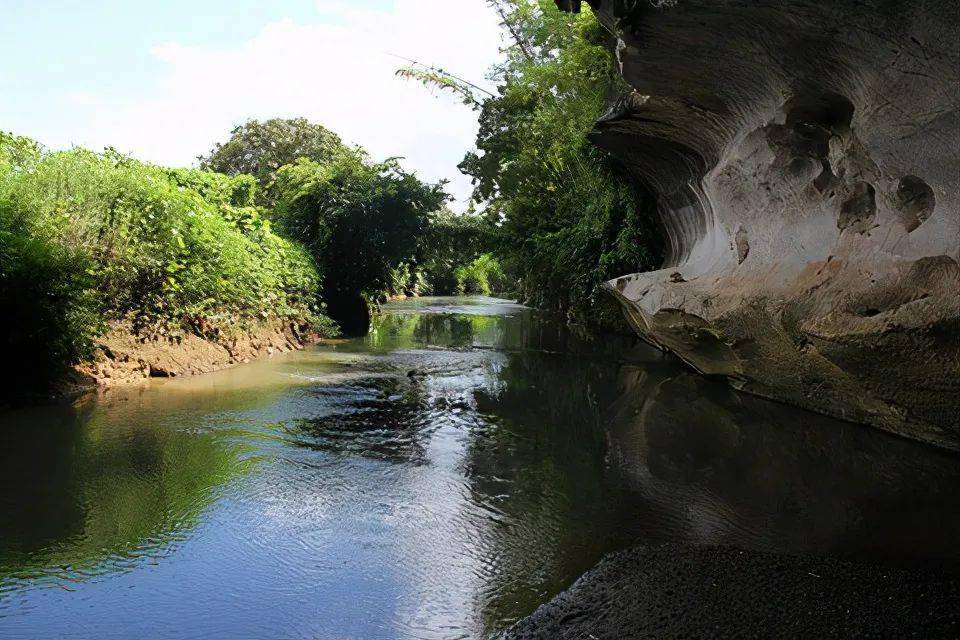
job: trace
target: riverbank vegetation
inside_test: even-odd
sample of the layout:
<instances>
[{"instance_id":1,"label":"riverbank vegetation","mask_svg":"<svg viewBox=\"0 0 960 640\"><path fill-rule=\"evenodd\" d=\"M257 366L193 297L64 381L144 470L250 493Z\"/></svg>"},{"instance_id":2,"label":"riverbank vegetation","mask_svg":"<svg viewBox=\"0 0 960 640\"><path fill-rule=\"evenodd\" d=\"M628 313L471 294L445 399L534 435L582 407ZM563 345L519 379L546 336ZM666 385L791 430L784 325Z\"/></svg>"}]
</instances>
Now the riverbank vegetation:
<instances>
[{"instance_id":1,"label":"riverbank vegetation","mask_svg":"<svg viewBox=\"0 0 960 640\"><path fill-rule=\"evenodd\" d=\"M271 221L254 205L258 182L247 176L232 177L199 170L164 168L137 161L110 150L98 154L82 149L49 153L29 138L0 135L0 311L5 319L5 357L17 367L19 382L35 388L71 364L91 356L95 339L116 322L125 324L145 338L191 332L212 336L274 320L307 325L324 334L333 328L321 311L317 294L321 276L307 252L300 245L275 233Z\"/></svg>"},{"instance_id":2,"label":"riverbank vegetation","mask_svg":"<svg viewBox=\"0 0 960 640\"><path fill-rule=\"evenodd\" d=\"M415 263L420 239L429 224L431 212L438 211L448 198L441 185L426 184L402 169L396 160L372 163L361 149L341 149L327 162L321 163L303 158L279 170L276 183L277 203L275 218L288 235L304 244L325 276L322 294L332 313L348 330L366 330L369 320L361 308L385 294L400 294L410 287L419 286L412 280L421 275L410 269Z\"/></svg>"},{"instance_id":3,"label":"riverbank vegetation","mask_svg":"<svg viewBox=\"0 0 960 640\"><path fill-rule=\"evenodd\" d=\"M227 143L216 145L209 155L201 159L201 165L235 176L254 175L266 195L261 199L280 232L306 247L323 276L322 297L331 316L349 331L365 330L368 320L366 308L392 297L429 294L448 295L465 289L459 273L493 246L492 227L478 216L452 213L446 205L449 198L442 184L428 184L404 169L397 159L374 162L362 148L348 147L327 129L302 119L250 122L235 129ZM511 289L502 278L492 279L499 292ZM497 263L488 260L481 263L486 273ZM489 287L477 291L490 293Z\"/></svg>"},{"instance_id":4,"label":"riverbank vegetation","mask_svg":"<svg viewBox=\"0 0 960 640\"><path fill-rule=\"evenodd\" d=\"M524 302L564 314L571 321L606 327L623 322L609 295L602 290L602 282L624 274L653 268L661 262L663 250L648 201L638 192L615 160L590 142L587 136L613 96L627 89L616 69L611 38L585 5L581 14L561 13L552 0L490 0L491 8L498 12L508 39L503 62L493 67L489 78L496 86L492 93L437 68L413 65L397 73L452 92L478 112L480 125L475 152L468 153L459 168L474 179L476 201L481 204L495 234L494 251Z\"/></svg>"},{"instance_id":5,"label":"riverbank vegetation","mask_svg":"<svg viewBox=\"0 0 960 640\"><path fill-rule=\"evenodd\" d=\"M434 295L456 295L465 291L466 273L463 268L495 250L495 227L479 215L460 215L443 208L433 214L420 242L417 257L417 272L425 274L426 291L418 290L413 293L430 293ZM495 293L510 296L513 292L513 283L495 279L489 290L477 291L484 294ZM490 267L500 266L491 262Z\"/></svg>"},{"instance_id":6,"label":"riverbank vegetation","mask_svg":"<svg viewBox=\"0 0 960 640\"><path fill-rule=\"evenodd\" d=\"M275 185L280 169L303 158L319 163L325 163L347 149L338 135L321 125L311 122L304 118L283 119L274 118L263 121L251 120L234 128L227 141L215 144L208 154L198 158L201 169L233 176L244 175L254 176L260 186L258 193L258 203L268 207L276 202Z\"/></svg>"},{"instance_id":7,"label":"riverbank vegetation","mask_svg":"<svg viewBox=\"0 0 960 640\"><path fill-rule=\"evenodd\" d=\"M141 162L109 149L99 154L81 148L50 152L29 138L0 133L0 311L5 319L4 346L8 371L15 374L16 392L43 388L68 372L71 366L94 357L98 338L119 326L144 340L177 340L189 334L216 341L267 325L294 326L297 332L324 336L366 328L368 307L393 295L454 292L460 288L488 292L490 262L479 261L483 226L476 220L447 212L444 185L424 183L394 160L375 162L361 149L344 146L330 131L304 120L248 122L201 162L224 171L167 168ZM471 264L467 274L457 270Z\"/></svg>"},{"instance_id":8,"label":"riverbank vegetation","mask_svg":"<svg viewBox=\"0 0 960 640\"><path fill-rule=\"evenodd\" d=\"M491 70L492 93L434 68L410 67L398 73L454 91L479 114L477 149L467 154L459 168L473 179L475 205L467 215L450 212L443 184L425 183L394 159L376 161L360 148L348 147L333 131L304 119L248 121L199 159L200 169L173 169L141 162L110 149L97 153L80 148L50 152L29 138L0 134L0 311L5 319L4 352L24 387L39 388L80 361L93 357L98 337L120 324L147 341L193 334L210 340L271 323L281 323L322 335L367 329L370 306L401 295L499 293L560 313L573 322L606 327L617 325L620 314L601 286L609 278L655 266L662 256L651 213L615 161L586 138L612 96L622 89L607 34L588 10L578 15L559 12L549 0L491 0L510 39L502 62Z\"/></svg>"}]
</instances>

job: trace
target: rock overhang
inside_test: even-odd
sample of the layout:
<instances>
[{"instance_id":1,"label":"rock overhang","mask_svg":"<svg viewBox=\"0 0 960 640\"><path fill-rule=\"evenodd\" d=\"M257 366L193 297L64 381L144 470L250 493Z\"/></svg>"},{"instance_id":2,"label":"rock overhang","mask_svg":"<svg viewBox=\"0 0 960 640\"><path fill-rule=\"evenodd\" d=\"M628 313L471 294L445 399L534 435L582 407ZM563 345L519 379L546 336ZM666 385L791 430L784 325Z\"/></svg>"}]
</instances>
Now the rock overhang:
<instances>
[{"instance_id":1,"label":"rock overhang","mask_svg":"<svg viewBox=\"0 0 960 640\"><path fill-rule=\"evenodd\" d=\"M635 91L620 98L598 122L590 139L620 158L654 198L670 243L667 262L659 271L626 275L607 284L636 330L651 343L673 352L703 373L725 376L743 390L952 448L960 448L960 49L960 7L948 0L820 3L803 0L685 0L670 3L645 0L590 0L597 17L616 37L621 73ZM557 1L561 9L576 10L579 3Z\"/></svg>"}]
</instances>

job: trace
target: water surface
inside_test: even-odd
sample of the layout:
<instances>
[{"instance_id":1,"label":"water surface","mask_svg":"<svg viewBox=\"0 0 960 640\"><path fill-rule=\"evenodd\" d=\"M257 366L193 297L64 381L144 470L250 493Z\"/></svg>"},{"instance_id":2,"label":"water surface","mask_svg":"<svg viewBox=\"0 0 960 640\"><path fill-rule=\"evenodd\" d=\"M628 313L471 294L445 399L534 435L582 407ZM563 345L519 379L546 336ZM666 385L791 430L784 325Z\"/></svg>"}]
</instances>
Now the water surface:
<instances>
[{"instance_id":1,"label":"water surface","mask_svg":"<svg viewBox=\"0 0 960 640\"><path fill-rule=\"evenodd\" d=\"M517 305L488 298L423 299L390 305L367 337L326 345L194 379L161 382L64 406L36 407L0 414L0 638L468 638L492 636L564 588L608 552L638 543L668 541L859 557L900 564L933 563L956 566L960 557L960 463L956 456L880 433L733 393L631 339L581 337Z\"/></svg>"}]
</instances>

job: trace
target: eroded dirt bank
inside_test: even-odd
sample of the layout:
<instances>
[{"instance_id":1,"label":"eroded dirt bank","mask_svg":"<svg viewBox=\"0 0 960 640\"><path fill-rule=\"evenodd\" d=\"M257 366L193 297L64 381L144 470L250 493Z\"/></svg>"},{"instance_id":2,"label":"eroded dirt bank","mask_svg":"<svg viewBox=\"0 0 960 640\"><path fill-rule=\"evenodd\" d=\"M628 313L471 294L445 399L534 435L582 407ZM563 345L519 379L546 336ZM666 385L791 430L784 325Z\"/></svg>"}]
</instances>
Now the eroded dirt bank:
<instances>
[{"instance_id":1,"label":"eroded dirt bank","mask_svg":"<svg viewBox=\"0 0 960 640\"><path fill-rule=\"evenodd\" d=\"M320 340L320 336L293 325L277 322L253 330L236 332L228 336L222 335L203 337L193 334L147 338L137 335L129 326L117 324L106 334L97 340L96 355L93 360L76 366L70 380L65 385L66 392L97 388L106 388L139 384L149 379L188 376L211 372L272 355L301 349Z\"/></svg>"}]
</instances>

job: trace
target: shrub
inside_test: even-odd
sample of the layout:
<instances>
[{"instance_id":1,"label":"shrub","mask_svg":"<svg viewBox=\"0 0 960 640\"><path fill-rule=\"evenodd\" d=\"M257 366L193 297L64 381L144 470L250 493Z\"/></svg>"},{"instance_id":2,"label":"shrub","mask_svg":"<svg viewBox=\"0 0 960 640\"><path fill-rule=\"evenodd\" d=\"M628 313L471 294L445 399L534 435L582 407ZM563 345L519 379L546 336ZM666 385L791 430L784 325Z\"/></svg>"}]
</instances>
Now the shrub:
<instances>
[{"instance_id":1,"label":"shrub","mask_svg":"<svg viewBox=\"0 0 960 640\"><path fill-rule=\"evenodd\" d=\"M26 234L9 207L0 202L0 315L3 319L4 329L2 336L4 360L11 369L6 381L13 381L18 390L41 387L48 377L65 373L68 365L91 355L92 340L100 325L90 272L91 263L89 257L42 236Z\"/></svg>"},{"instance_id":2,"label":"shrub","mask_svg":"<svg viewBox=\"0 0 960 640\"><path fill-rule=\"evenodd\" d=\"M7 340L43 350L48 361L69 364L89 355L92 340L112 320L127 320L143 335L168 335L186 331L205 333L252 327L267 320L282 319L330 328L316 306L321 278L310 256L299 246L276 235L254 202L257 184L250 176L230 177L203 171L161 168L134 160L109 150L99 155L83 149L48 153L26 138L0 136L0 304L12 322Z\"/></svg>"},{"instance_id":3,"label":"shrub","mask_svg":"<svg viewBox=\"0 0 960 640\"><path fill-rule=\"evenodd\" d=\"M506 293L506 288L507 279L498 260L490 254L483 254L470 263L460 266L455 270L456 286L456 292L461 295L468 294L476 294L489 295L493 293Z\"/></svg>"},{"instance_id":4,"label":"shrub","mask_svg":"<svg viewBox=\"0 0 960 640\"><path fill-rule=\"evenodd\" d=\"M429 291L435 295L454 295L458 290L457 269L470 263L492 247L494 236L493 226L480 216L472 214L456 214L445 208L433 213L421 238L417 254L417 263L416 273L427 282Z\"/></svg>"},{"instance_id":5,"label":"shrub","mask_svg":"<svg viewBox=\"0 0 960 640\"><path fill-rule=\"evenodd\" d=\"M363 150L344 150L324 165L304 158L280 169L277 180L278 205L275 214L284 231L305 245L324 274L323 298L328 304L333 318L353 329L366 329L363 308L358 299L376 302L392 291L405 288L410 279L408 267L415 259L421 236L428 223L430 213L440 208L447 198L442 185L426 184L402 169L395 160L372 164Z\"/></svg>"}]
</instances>

